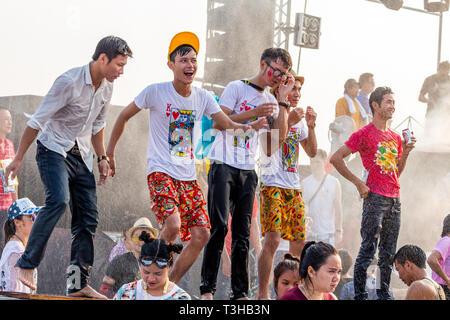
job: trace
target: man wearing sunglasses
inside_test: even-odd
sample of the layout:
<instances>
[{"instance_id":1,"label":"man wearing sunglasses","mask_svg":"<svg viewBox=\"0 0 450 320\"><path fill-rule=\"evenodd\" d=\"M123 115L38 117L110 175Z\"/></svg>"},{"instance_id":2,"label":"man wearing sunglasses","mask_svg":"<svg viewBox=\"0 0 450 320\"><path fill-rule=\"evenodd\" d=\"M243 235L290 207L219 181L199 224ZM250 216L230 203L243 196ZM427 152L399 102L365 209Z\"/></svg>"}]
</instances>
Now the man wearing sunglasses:
<instances>
[{"instance_id":1,"label":"man wearing sunglasses","mask_svg":"<svg viewBox=\"0 0 450 320\"><path fill-rule=\"evenodd\" d=\"M70 265L67 271L67 296L107 299L88 285L89 274L94 262L94 245L93 240L98 222L98 213L95 177L93 171L93 162L94 156L91 150L91 144L97 156L97 163L100 176L99 185L106 183L110 168L104 145L104 136L106 112L112 96L114 80L123 73L128 57L132 57L132 51L123 39L113 36L109 36L100 40L92 57L92 61L83 66L71 69L57 78L37 110L28 122L21 139L17 153L14 159L6 169L6 177L15 178L20 169L23 157L33 141L37 138L36 161L44 187L46 197L45 204L33 227L24 253L17 263L19 270L19 279L27 286L34 290L32 280L33 272L39 265L43 257L47 243L54 228L66 209L70 207L72 215L72 243Z\"/></svg>"},{"instance_id":2,"label":"man wearing sunglasses","mask_svg":"<svg viewBox=\"0 0 450 320\"><path fill-rule=\"evenodd\" d=\"M208 242L205 247L202 268L200 291L203 299L212 299L215 292L220 259L224 244L224 240L228 230L228 214L232 215L231 227L232 231L231 275L232 299L248 299L248 292L249 282L247 269L249 248L250 224L256 188L258 180L255 170L255 157L258 146L258 138L255 132L246 132L236 136L222 130L216 136L208 156L211 161L211 165L208 175L208 212L211 223L211 234ZM263 52L260 61L260 67L258 73L251 78L233 81L229 83L222 94L219 103L222 109L233 121L245 124L265 117L271 130L263 133L269 149L273 146L277 145L287 136L287 110L289 106L287 98L294 84L294 77L288 73L292 65L291 57L286 50L279 48L269 48ZM265 88L273 87L279 84L279 101Z\"/></svg>"}]
</instances>

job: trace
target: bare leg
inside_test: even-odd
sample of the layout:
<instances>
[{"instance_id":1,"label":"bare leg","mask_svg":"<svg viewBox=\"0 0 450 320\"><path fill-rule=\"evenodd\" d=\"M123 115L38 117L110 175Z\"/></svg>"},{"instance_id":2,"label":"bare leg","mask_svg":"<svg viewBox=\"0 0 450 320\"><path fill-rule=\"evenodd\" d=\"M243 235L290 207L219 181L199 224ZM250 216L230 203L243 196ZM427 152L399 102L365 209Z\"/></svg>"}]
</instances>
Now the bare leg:
<instances>
[{"instance_id":1,"label":"bare leg","mask_svg":"<svg viewBox=\"0 0 450 320\"><path fill-rule=\"evenodd\" d=\"M279 244L280 240L280 233L276 232L266 232L265 234L263 247L260 255L258 261L258 275L259 283L257 300L270 300L269 291L269 284L273 261L274 256Z\"/></svg>"},{"instance_id":2,"label":"bare leg","mask_svg":"<svg viewBox=\"0 0 450 320\"><path fill-rule=\"evenodd\" d=\"M107 300L108 298L105 296L99 293L91 287L88 284L87 286L80 290L76 292L68 294L68 296L73 297L86 297L99 299L103 299Z\"/></svg>"},{"instance_id":3,"label":"bare leg","mask_svg":"<svg viewBox=\"0 0 450 320\"><path fill-rule=\"evenodd\" d=\"M208 228L204 227L192 227L190 230L191 234L191 238L187 245L176 260L174 265L169 275L170 281L177 283L195 262L201 251L206 244L209 238L210 233Z\"/></svg>"},{"instance_id":4,"label":"bare leg","mask_svg":"<svg viewBox=\"0 0 450 320\"><path fill-rule=\"evenodd\" d=\"M181 220L178 211L170 216L165 220L160 234L160 238L165 240L167 242L173 243L176 239L178 235L181 225Z\"/></svg>"},{"instance_id":5,"label":"bare leg","mask_svg":"<svg viewBox=\"0 0 450 320\"><path fill-rule=\"evenodd\" d=\"M305 245L306 241L304 240L299 240L295 241L290 241L289 248L289 253L293 256L295 256L299 258L300 259L303 248Z\"/></svg>"},{"instance_id":6,"label":"bare leg","mask_svg":"<svg viewBox=\"0 0 450 320\"><path fill-rule=\"evenodd\" d=\"M34 269L25 269L17 267L16 267L18 278L24 285L28 287L32 290L36 290L36 286L34 284L34 276L33 278L34 273Z\"/></svg>"}]
</instances>

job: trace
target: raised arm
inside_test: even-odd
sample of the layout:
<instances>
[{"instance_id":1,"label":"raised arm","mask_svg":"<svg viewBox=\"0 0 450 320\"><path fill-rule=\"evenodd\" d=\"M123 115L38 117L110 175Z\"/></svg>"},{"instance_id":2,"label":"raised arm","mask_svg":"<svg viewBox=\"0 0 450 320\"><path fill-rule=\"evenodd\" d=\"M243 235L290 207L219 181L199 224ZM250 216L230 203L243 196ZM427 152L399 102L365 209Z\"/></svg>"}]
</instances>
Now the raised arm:
<instances>
[{"instance_id":1,"label":"raised arm","mask_svg":"<svg viewBox=\"0 0 450 320\"><path fill-rule=\"evenodd\" d=\"M117 144L125 129L127 124L128 120L135 115L141 110L133 101L124 109L122 111L119 115L114 125L109 141L106 153L109 158L111 171L111 176L115 175L116 168L115 157L115 151Z\"/></svg>"},{"instance_id":2,"label":"raised arm","mask_svg":"<svg viewBox=\"0 0 450 320\"><path fill-rule=\"evenodd\" d=\"M314 111L312 107L308 106L307 109L305 117L308 129L308 137L300 142L307 155L312 158L316 156L317 152L317 141L315 131L316 121L317 115L315 111Z\"/></svg>"}]
</instances>

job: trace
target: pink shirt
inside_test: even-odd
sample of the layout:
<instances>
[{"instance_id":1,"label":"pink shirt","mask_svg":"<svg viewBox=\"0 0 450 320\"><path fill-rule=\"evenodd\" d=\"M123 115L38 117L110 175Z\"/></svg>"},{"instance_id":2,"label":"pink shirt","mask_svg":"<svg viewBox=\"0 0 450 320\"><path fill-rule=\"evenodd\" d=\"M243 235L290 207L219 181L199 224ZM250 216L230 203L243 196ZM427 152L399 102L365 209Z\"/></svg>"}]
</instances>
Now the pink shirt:
<instances>
[{"instance_id":1,"label":"pink shirt","mask_svg":"<svg viewBox=\"0 0 450 320\"><path fill-rule=\"evenodd\" d=\"M367 178L366 185L370 188L370 192L393 198L398 198L400 194L398 163L402 153L402 145L401 136L389 129L385 132L377 129L373 123L371 123L352 134L348 141L344 143L351 149L352 153L359 152L362 159L363 166L369 173Z\"/></svg>"},{"instance_id":2,"label":"pink shirt","mask_svg":"<svg viewBox=\"0 0 450 320\"><path fill-rule=\"evenodd\" d=\"M450 277L450 237L446 236L446 237L441 238L438 242L436 246L433 250L438 251L441 256L443 258L438 261L446 275ZM446 285L446 282L441 278L433 271L432 274L432 279L438 283L441 284Z\"/></svg>"}]
</instances>

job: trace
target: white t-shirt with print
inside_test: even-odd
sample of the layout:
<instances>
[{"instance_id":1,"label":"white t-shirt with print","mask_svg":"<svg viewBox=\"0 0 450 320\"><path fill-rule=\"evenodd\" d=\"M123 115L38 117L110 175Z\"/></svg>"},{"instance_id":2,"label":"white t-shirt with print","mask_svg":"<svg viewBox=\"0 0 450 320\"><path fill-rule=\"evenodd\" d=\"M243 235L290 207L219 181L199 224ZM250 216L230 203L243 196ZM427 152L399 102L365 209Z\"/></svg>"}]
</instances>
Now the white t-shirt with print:
<instances>
[{"instance_id":1,"label":"white t-shirt with print","mask_svg":"<svg viewBox=\"0 0 450 320\"><path fill-rule=\"evenodd\" d=\"M163 172L175 179L183 181L189 181L196 180L196 173L194 161L194 131L196 126L201 126L201 120L204 113L209 117L221 110L214 97L206 90L192 86L190 97L183 97L176 92L172 82L166 82L149 85L133 100L139 109L149 109L149 133L147 151L148 174L155 172Z\"/></svg>"},{"instance_id":2,"label":"white t-shirt with print","mask_svg":"<svg viewBox=\"0 0 450 320\"><path fill-rule=\"evenodd\" d=\"M298 123L291 127L286 138L279 149L269 157L264 152L261 147L261 181L264 186L271 186L286 189L291 189L300 190L301 188L300 180L298 170L300 147L300 142L308 137L308 132L302 120L298 122Z\"/></svg>"},{"instance_id":3,"label":"white t-shirt with print","mask_svg":"<svg viewBox=\"0 0 450 320\"><path fill-rule=\"evenodd\" d=\"M253 129L239 135L233 135L224 130L216 133L215 139L208 155L208 159L219 161L236 168L244 170L255 170L255 158L258 146L258 133ZM237 114L254 109L259 105L263 103L272 103L276 104L275 117L278 112L278 104L276 99L267 88L262 92L260 92L249 85L240 80L236 80L229 83L224 90L219 102L220 106L222 106L232 110L231 114ZM257 120L257 117L245 122L248 123Z\"/></svg>"}]
</instances>

